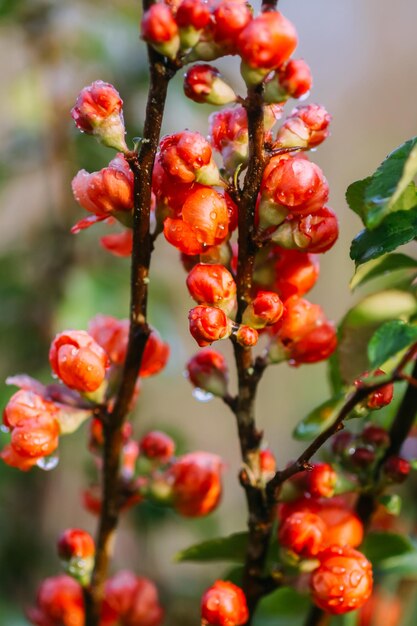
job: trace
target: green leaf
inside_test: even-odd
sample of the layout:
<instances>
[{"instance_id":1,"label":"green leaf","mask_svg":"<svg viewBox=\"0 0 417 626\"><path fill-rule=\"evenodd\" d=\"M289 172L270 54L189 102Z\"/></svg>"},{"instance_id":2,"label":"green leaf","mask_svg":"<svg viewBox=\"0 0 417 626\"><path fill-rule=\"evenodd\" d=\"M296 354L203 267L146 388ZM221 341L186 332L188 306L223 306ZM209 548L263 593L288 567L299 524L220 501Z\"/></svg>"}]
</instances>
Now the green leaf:
<instances>
[{"instance_id":1,"label":"green leaf","mask_svg":"<svg viewBox=\"0 0 417 626\"><path fill-rule=\"evenodd\" d=\"M369 229L375 229L391 212L400 210L402 193L404 194L417 173L417 136L406 142L389 154L373 175L364 192L364 201L366 206L365 223Z\"/></svg>"},{"instance_id":2,"label":"green leaf","mask_svg":"<svg viewBox=\"0 0 417 626\"><path fill-rule=\"evenodd\" d=\"M417 327L400 320L392 320L382 325L373 335L368 345L368 358L372 369L376 369L399 352L410 346L417 341Z\"/></svg>"},{"instance_id":3,"label":"green leaf","mask_svg":"<svg viewBox=\"0 0 417 626\"><path fill-rule=\"evenodd\" d=\"M350 282L350 288L353 290L371 280L382 276L389 273L401 272L406 276L410 275L414 276L417 272L417 260L403 254L397 253L386 255L370 261L358 267Z\"/></svg>"},{"instance_id":4,"label":"green leaf","mask_svg":"<svg viewBox=\"0 0 417 626\"><path fill-rule=\"evenodd\" d=\"M391 289L369 295L364 298L349 311L340 323L338 331L338 347L332 358L331 369L332 379L339 387L343 385L350 385L352 381L369 368L367 353L367 346L372 336L379 327L386 322L393 319L402 319L406 321L417 311L417 302L412 294L404 291Z\"/></svg>"},{"instance_id":5,"label":"green leaf","mask_svg":"<svg viewBox=\"0 0 417 626\"><path fill-rule=\"evenodd\" d=\"M389 558L378 564L378 571L386 576L391 575L398 575L405 576L408 578L417 577L417 550L405 553L399 556Z\"/></svg>"},{"instance_id":6,"label":"green leaf","mask_svg":"<svg viewBox=\"0 0 417 626\"><path fill-rule=\"evenodd\" d=\"M379 502L383 505L387 512L393 515L397 516L400 514L402 506L402 501L401 497L397 494L387 494L383 495L379 498Z\"/></svg>"},{"instance_id":7,"label":"green leaf","mask_svg":"<svg viewBox=\"0 0 417 626\"><path fill-rule=\"evenodd\" d=\"M174 560L178 562L201 562L220 561L241 563L245 559L248 536L248 532L241 532L227 536L206 541L189 547L179 552L175 555Z\"/></svg>"},{"instance_id":8,"label":"green leaf","mask_svg":"<svg viewBox=\"0 0 417 626\"><path fill-rule=\"evenodd\" d=\"M371 562L375 566L377 566L385 560L390 558L397 557L404 554L415 551L412 543L406 536L388 532L370 532L367 536L362 544L360 549Z\"/></svg>"},{"instance_id":9,"label":"green leaf","mask_svg":"<svg viewBox=\"0 0 417 626\"><path fill-rule=\"evenodd\" d=\"M356 236L352 242L350 252L350 256L357 266L379 257L414 239L417 235L417 207L407 211L400 211L394 214L389 215L378 227L373 230L364 229Z\"/></svg>"},{"instance_id":10,"label":"green leaf","mask_svg":"<svg viewBox=\"0 0 417 626\"><path fill-rule=\"evenodd\" d=\"M303 620L310 605L309 598L298 593L291 587L281 587L281 588L264 597L259 604L254 617L254 626L298 626Z\"/></svg>"},{"instance_id":11,"label":"green leaf","mask_svg":"<svg viewBox=\"0 0 417 626\"><path fill-rule=\"evenodd\" d=\"M354 182L347 188L346 195L346 200L351 210L358 214L360 218L364 221L366 213L365 200L365 192L371 181L373 177L368 177L368 178Z\"/></svg>"},{"instance_id":12,"label":"green leaf","mask_svg":"<svg viewBox=\"0 0 417 626\"><path fill-rule=\"evenodd\" d=\"M345 394L341 393L336 396L328 400L312 411L302 420L298 424L294 430L293 435L295 439L304 441L313 439L331 425L336 417L345 400Z\"/></svg>"}]
</instances>

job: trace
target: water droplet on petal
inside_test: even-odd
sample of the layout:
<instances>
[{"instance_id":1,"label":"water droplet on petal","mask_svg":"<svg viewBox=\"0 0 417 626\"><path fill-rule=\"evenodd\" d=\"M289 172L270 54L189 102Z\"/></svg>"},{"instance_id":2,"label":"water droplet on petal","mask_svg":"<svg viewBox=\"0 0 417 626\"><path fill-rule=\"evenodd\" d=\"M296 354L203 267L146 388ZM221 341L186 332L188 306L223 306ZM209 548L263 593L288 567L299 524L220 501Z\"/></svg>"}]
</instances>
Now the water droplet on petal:
<instances>
[{"instance_id":1,"label":"water droplet on petal","mask_svg":"<svg viewBox=\"0 0 417 626\"><path fill-rule=\"evenodd\" d=\"M10 431L10 429L6 426L3 424L1 425L0 426L0 431L3 433L9 433Z\"/></svg>"},{"instance_id":2,"label":"water droplet on petal","mask_svg":"<svg viewBox=\"0 0 417 626\"><path fill-rule=\"evenodd\" d=\"M39 468L45 471L50 471L54 469L58 466L59 462L59 456L57 455L52 455L44 457L43 457L38 460L36 464Z\"/></svg>"},{"instance_id":3,"label":"water droplet on petal","mask_svg":"<svg viewBox=\"0 0 417 626\"><path fill-rule=\"evenodd\" d=\"M214 398L213 394L202 389L197 387L192 392L193 397L198 401L204 403L208 402Z\"/></svg>"}]
</instances>

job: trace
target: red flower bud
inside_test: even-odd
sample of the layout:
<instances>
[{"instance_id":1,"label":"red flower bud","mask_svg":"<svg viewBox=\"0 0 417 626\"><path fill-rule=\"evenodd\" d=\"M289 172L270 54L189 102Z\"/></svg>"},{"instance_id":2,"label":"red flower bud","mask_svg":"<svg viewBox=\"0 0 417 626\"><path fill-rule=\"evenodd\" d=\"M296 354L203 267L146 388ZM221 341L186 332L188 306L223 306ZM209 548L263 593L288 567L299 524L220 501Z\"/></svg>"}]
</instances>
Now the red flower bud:
<instances>
[{"instance_id":1,"label":"red flower bud","mask_svg":"<svg viewBox=\"0 0 417 626\"><path fill-rule=\"evenodd\" d=\"M311 579L311 587L313 600L318 607L331 614L342 614L357 609L364 604L371 594L372 590L372 566L363 554L349 547L332 546L320 554L320 567L313 572Z\"/></svg>"},{"instance_id":2,"label":"red flower bud","mask_svg":"<svg viewBox=\"0 0 417 626\"><path fill-rule=\"evenodd\" d=\"M294 250L286 250L275 246L275 252L278 257L275 266L275 278L273 287L284 301L294 295L301 296L308 292L315 284L319 275L319 264L318 257L315 255Z\"/></svg>"},{"instance_id":3,"label":"red flower bud","mask_svg":"<svg viewBox=\"0 0 417 626\"><path fill-rule=\"evenodd\" d=\"M172 438L164 433L159 431L151 431L141 439L139 443L140 449L140 453L147 457L149 459L154 460L160 463L167 463L175 453L175 444Z\"/></svg>"},{"instance_id":4,"label":"red flower bud","mask_svg":"<svg viewBox=\"0 0 417 626\"><path fill-rule=\"evenodd\" d=\"M252 347L256 345L258 341L259 337L258 331L250 326L241 324L235 332L235 337L237 342L241 345L245 347Z\"/></svg>"},{"instance_id":5,"label":"red flower bud","mask_svg":"<svg viewBox=\"0 0 417 626\"><path fill-rule=\"evenodd\" d=\"M332 442L332 449L333 453L340 456L345 454L351 446L353 439L352 433L345 431L342 432L338 433L333 437Z\"/></svg>"},{"instance_id":6,"label":"red flower bud","mask_svg":"<svg viewBox=\"0 0 417 626\"><path fill-rule=\"evenodd\" d=\"M411 470L411 466L409 462L405 459L397 456L390 456L386 461L383 466L383 470L387 478L391 481L395 483L401 483L405 481L409 474Z\"/></svg>"},{"instance_id":7,"label":"red flower bud","mask_svg":"<svg viewBox=\"0 0 417 626\"><path fill-rule=\"evenodd\" d=\"M69 576L62 575L45 579L38 590L36 607L28 608L27 616L31 623L37 626L84 626L85 619L84 610L83 592L79 583Z\"/></svg>"},{"instance_id":8,"label":"red flower bud","mask_svg":"<svg viewBox=\"0 0 417 626\"><path fill-rule=\"evenodd\" d=\"M297 44L297 34L294 27L290 21L277 11L269 11L262 14L252 20L241 33L237 41L238 51L245 63L254 68L258 68L266 70L271 70L279 67L288 60L295 49Z\"/></svg>"},{"instance_id":9,"label":"red flower bud","mask_svg":"<svg viewBox=\"0 0 417 626\"><path fill-rule=\"evenodd\" d=\"M339 503L334 504L335 500L328 500L324 501L317 512L317 514L322 520L326 524L327 528L324 539L325 546L338 545L347 545L353 548L358 546L362 543L364 535L364 529L361 521L356 514L344 505Z\"/></svg>"},{"instance_id":10,"label":"red flower bud","mask_svg":"<svg viewBox=\"0 0 417 626\"><path fill-rule=\"evenodd\" d=\"M191 67L185 75L184 86L184 92L187 97L198 103L206 103L216 105L223 105L236 101L236 95L231 87L220 78L220 72L213 66L206 64L199 64Z\"/></svg>"},{"instance_id":11,"label":"red flower bud","mask_svg":"<svg viewBox=\"0 0 417 626\"><path fill-rule=\"evenodd\" d=\"M146 578L137 576L133 572L123 569L106 581L102 611L101 626L116 626L116 624L123 624L123 626L158 626L162 623L164 612L159 602L157 589L153 582Z\"/></svg>"},{"instance_id":12,"label":"red flower bud","mask_svg":"<svg viewBox=\"0 0 417 626\"><path fill-rule=\"evenodd\" d=\"M224 109L218 112L211 114L209 118L210 130L210 140L211 144L222 156L225 167L227 171L233 172L239 164L244 164L247 162L248 150L248 130L247 115L245 110L241 105L232 109Z\"/></svg>"},{"instance_id":13,"label":"red flower bud","mask_svg":"<svg viewBox=\"0 0 417 626\"><path fill-rule=\"evenodd\" d=\"M85 331L74 331L70 330L57 335L51 345L49 356L50 364L53 371L67 386L81 392L92 392L97 390L104 381L109 359L99 344Z\"/></svg>"},{"instance_id":14,"label":"red flower bud","mask_svg":"<svg viewBox=\"0 0 417 626\"><path fill-rule=\"evenodd\" d=\"M121 233L115 233L104 236L100 238L100 243L102 247L116 256L123 257L128 257L131 255L133 246L133 235L131 230L128 229Z\"/></svg>"},{"instance_id":15,"label":"red flower bud","mask_svg":"<svg viewBox=\"0 0 417 626\"><path fill-rule=\"evenodd\" d=\"M329 250L334 244L338 237L338 222L335 214L329 207L322 207L312 214L297 216L292 218L288 217L285 222L280 225L271 237L272 241L285 248L296 249L307 252L318 253L323 253Z\"/></svg>"},{"instance_id":16,"label":"red flower bud","mask_svg":"<svg viewBox=\"0 0 417 626\"><path fill-rule=\"evenodd\" d=\"M221 480L222 461L219 456L206 452L193 452L178 458L168 471L167 475L172 484L173 506L178 513L187 517L200 517L208 514L216 508L220 500L222 491Z\"/></svg>"},{"instance_id":17,"label":"red flower bud","mask_svg":"<svg viewBox=\"0 0 417 626\"><path fill-rule=\"evenodd\" d=\"M228 369L224 356L217 351L210 349L204 349L199 352L190 359L187 364L187 371L190 382L196 387L220 397L224 396L227 391Z\"/></svg>"},{"instance_id":18,"label":"red flower bud","mask_svg":"<svg viewBox=\"0 0 417 626\"><path fill-rule=\"evenodd\" d=\"M89 134L94 134L103 144L124 152L127 148L124 137L125 133L122 111L123 102L118 92L112 85L99 80L94 82L89 86L82 89L71 112L72 117L76 125L80 130Z\"/></svg>"},{"instance_id":19,"label":"red flower bud","mask_svg":"<svg viewBox=\"0 0 417 626\"><path fill-rule=\"evenodd\" d=\"M324 107L315 104L311 104L295 108L290 117L286 120L277 133L276 147L301 147L310 149L315 147L322 143L329 135L329 126L331 117Z\"/></svg>"},{"instance_id":20,"label":"red flower bud","mask_svg":"<svg viewBox=\"0 0 417 626\"><path fill-rule=\"evenodd\" d=\"M39 458L33 458L22 456L16 452L12 445L7 444L0 453L0 457L7 466L13 467L22 471L29 471L33 466L37 464Z\"/></svg>"},{"instance_id":21,"label":"red flower bud","mask_svg":"<svg viewBox=\"0 0 417 626\"><path fill-rule=\"evenodd\" d=\"M170 346L162 340L158 332L154 329L153 329L147 341L143 355L140 370L140 375L142 378L152 376L160 372L165 367L170 355Z\"/></svg>"},{"instance_id":22,"label":"red flower bud","mask_svg":"<svg viewBox=\"0 0 417 626\"><path fill-rule=\"evenodd\" d=\"M207 306L197 306L190 310L189 315L189 320L190 332L200 347L205 347L215 341L228 337L231 332L231 324L225 313L219 308Z\"/></svg>"},{"instance_id":23,"label":"red flower bud","mask_svg":"<svg viewBox=\"0 0 417 626\"><path fill-rule=\"evenodd\" d=\"M259 460L261 472L268 477L272 477L276 471L276 460L274 455L269 448L266 448L259 451Z\"/></svg>"},{"instance_id":24,"label":"red flower bud","mask_svg":"<svg viewBox=\"0 0 417 626\"><path fill-rule=\"evenodd\" d=\"M129 330L129 321L126 319L120 320L113 317L99 314L90 320L88 327L88 333L105 351L112 362L116 365L121 365L125 362Z\"/></svg>"},{"instance_id":25,"label":"red flower bud","mask_svg":"<svg viewBox=\"0 0 417 626\"><path fill-rule=\"evenodd\" d=\"M319 516L314 513L306 511L300 511L292 514L285 518L280 526L278 538L281 545L290 549L297 554L304 557L311 557L317 555L319 551L323 548L323 542L326 530L326 526Z\"/></svg>"},{"instance_id":26,"label":"red flower bud","mask_svg":"<svg viewBox=\"0 0 417 626\"><path fill-rule=\"evenodd\" d=\"M166 4L158 3L151 6L143 15L141 26L141 30L142 38L146 41L162 54L173 59L175 58L179 49L180 43L178 32L178 27L171 10Z\"/></svg>"},{"instance_id":27,"label":"red flower bud","mask_svg":"<svg viewBox=\"0 0 417 626\"><path fill-rule=\"evenodd\" d=\"M72 188L75 199L84 209L98 216L108 217L117 213L130 213L133 209L133 174L130 169L127 162L122 154L118 154L109 164L109 166L97 172L90 173L81 169L72 181Z\"/></svg>"},{"instance_id":28,"label":"red flower bud","mask_svg":"<svg viewBox=\"0 0 417 626\"><path fill-rule=\"evenodd\" d=\"M214 17L213 34L215 41L228 45L230 53L235 53L236 49L237 39L242 30L249 24L252 18L251 10L245 2L225 1L219 3L213 13Z\"/></svg>"},{"instance_id":29,"label":"red flower bud","mask_svg":"<svg viewBox=\"0 0 417 626\"><path fill-rule=\"evenodd\" d=\"M366 425L362 433L361 437L364 442L372 445L378 448L387 448L390 442L390 438L387 430L374 424L371 423Z\"/></svg>"},{"instance_id":30,"label":"red flower bud","mask_svg":"<svg viewBox=\"0 0 417 626\"><path fill-rule=\"evenodd\" d=\"M245 596L242 590L232 583L227 581L217 580L211 587L206 590L202 597L201 604L201 608L202 624L209 626L239 626L246 623L249 618L249 612Z\"/></svg>"},{"instance_id":31,"label":"red flower bud","mask_svg":"<svg viewBox=\"0 0 417 626\"><path fill-rule=\"evenodd\" d=\"M327 463L318 463L314 465L312 470L307 474L308 488L312 496L329 498L333 496L337 479L337 475L332 466Z\"/></svg>"},{"instance_id":32,"label":"red flower bud","mask_svg":"<svg viewBox=\"0 0 417 626\"><path fill-rule=\"evenodd\" d=\"M282 316L284 312L284 306L277 293L267 291L259 291L249 306L244 310L242 322L251 326L256 329L263 328L268 325L276 324Z\"/></svg>"},{"instance_id":33,"label":"red flower bud","mask_svg":"<svg viewBox=\"0 0 417 626\"><path fill-rule=\"evenodd\" d=\"M190 183L196 181L206 185L215 185L220 183L220 179L218 169L212 157L212 151L209 143L199 132L183 131L172 135L166 136L161 140L159 157L161 165L167 174L184 183Z\"/></svg>"},{"instance_id":34,"label":"red flower bud","mask_svg":"<svg viewBox=\"0 0 417 626\"><path fill-rule=\"evenodd\" d=\"M292 214L299 215L310 214L323 207L328 198L329 190L327 182L320 168L315 164L304 158L288 156L276 156L270 160L264 172L261 188L261 192L264 199L272 199L279 207L283 207Z\"/></svg>"},{"instance_id":35,"label":"red flower bud","mask_svg":"<svg viewBox=\"0 0 417 626\"><path fill-rule=\"evenodd\" d=\"M391 403L393 397L394 391L394 387L393 383L388 383L388 384L371 393L367 398L366 403L368 408L374 410L379 409ZM356 386L360 386L362 382L361 379L368 377L370 373L365 372L358 381L355 381ZM384 376L385 372L381 369L377 369L373 375L376 376Z\"/></svg>"},{"instance_id":36,"label":"red flower bud","mask_svg":"<svg viewBox=\"0 0 417 626\"><path fill-rule=\"evenodd\" d=\"M370 447L359 446L354 449L351 453L349 457L350 461L355 467L362 468L366 468L372 465L375 461L376 457L374 449Z\"/></svg>"},{"instance_id":37,"label":"red flower bud","mask_svg":"<svg viewBox=\"0 0 417 626\"><path fill-rule=\"evenodd\" d=\"M79 529L68 529L62 533L59 538L57 547L59 557L64 560L69 560L75 557L80 559L84 559L89 557L93 557L95 553L95 544L90 534L83 530Z\"/></svg>"},{"instance_id":38,"label":"red flower bud","mask_svg":"<svg viewBox=\"0 0 417 626\"><path fill-rule=\"evenodd\" d=\"M293 59L279 69L277 72L280 84L289 96L295 98L299 98L306 95L310 90L312 86L312 77L310 68L306 62L302 59Z\"/></svg>"},{"instance_id":39,"label":"red flower bud","mask_svg":"<svg viewBox=\"0 0 417 626\"><path fill-rule=\"evenodd\" d=\"M199 304L205 304L220 307L230 314L235 304L236 296L236 285L233 276L223 265L211 264L203 264L201 263L194 266L187 278L187 287L192 298Z\"/></svg>"},{"instance_id":40,"label":"red flower bud","mask_svg":"<svg viewBox=\"0 0 417 626\"><path fill-rule=\"evenodd\" d=\"M209 25L211 17L209 5L202 0L183 0L178 7L178 8L175 18L176 22L180 28L187 28L191 27L196 30L199 31Z\"/></svg>"},{"instance_id":41,"label":"red flower bud","mask_svg":"<svg viewBox=\"0 0 417 626\"><path fill-rule=\"evenodd\" d=\"M333 325L327 320L320 306L312 304L306 300L293 296L285 302L285 313L274 329L277 333L277 350L289 359L291 365L298 365L302 363L312 363L327 359L335 349L337 344L336 332Z\"/></svg>"}]
</instances>

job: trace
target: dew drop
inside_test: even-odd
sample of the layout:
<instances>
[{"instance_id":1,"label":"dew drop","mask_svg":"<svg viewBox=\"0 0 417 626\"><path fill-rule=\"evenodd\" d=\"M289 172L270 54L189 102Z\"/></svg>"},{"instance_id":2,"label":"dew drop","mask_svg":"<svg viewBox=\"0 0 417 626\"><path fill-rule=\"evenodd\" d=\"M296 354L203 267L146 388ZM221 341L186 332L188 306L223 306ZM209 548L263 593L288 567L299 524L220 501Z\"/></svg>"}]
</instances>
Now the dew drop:
<instances>
[{"instance_id":1,"label":"dew drop","mask_svg":"<svg viewBox=\"0 0 417 626\"><path fill-rule=\"evenodd\" d=\"M10 429L6 426L3 424L1 425L0 426L0 431L3 433L9 433L10 431Z\"/></svg>"},{"instance_id":2,"label":"dew drop","mask_svg":"<svg viewBox=\"0 0 417 626\"><path fill-rule=\"evenodd\" d=\"M217 216L217 212L216 211L212 211L210 214L210 218L213 220L216 220Z\"/></svg>"},{"instance_id":3,"label":"dew drop","mask_svg":"<svg viewBox=\"0 0 417 626\"><path fill-rule=\"evenodd\" d=\"M200 388L196 387L192 392L193 397L198 401L204 403L208 402L214 398L213 394L204 390Z\"/></svg>"},{"instance_id":4,"label":"dew drop","mask_svg":"<svg viewBox=\"0 0 417 626\"><path fill-rule=\"evenodd\" d=\"M38 468L42 469L44 471L50 471L54 469L58 466L59 462L59 456L57 455L51 455L49 456L43 457L38 460L36 464Z\"/></svg>"}]
</instances>

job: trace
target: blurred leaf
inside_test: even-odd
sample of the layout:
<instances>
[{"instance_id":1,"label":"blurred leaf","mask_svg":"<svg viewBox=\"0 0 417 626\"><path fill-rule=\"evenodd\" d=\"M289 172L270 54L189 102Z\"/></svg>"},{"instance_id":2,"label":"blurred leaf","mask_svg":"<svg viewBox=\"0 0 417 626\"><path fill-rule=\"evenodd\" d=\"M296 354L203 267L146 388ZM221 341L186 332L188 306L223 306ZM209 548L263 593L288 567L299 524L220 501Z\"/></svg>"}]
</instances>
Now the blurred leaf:
<instances>
[{"instance_id":1,"label":"blurred leaf","mask_svg":"<svg viewBox=\"0 0 417 626\"><path fill-rule=\"evenodd\" d=\"M414 198L402 198L403 194L410 193L409 185L417 173L417 136L407 141L390 153L372 176L370 181L365 190L364 197L366 206L365 223L368 228L373 229L379 225L393 211L408 209L416 205L416 194L414 189ZM407 206L410 201L412 205ZM411 197L413 192L411 188Z\"/></svg>"},{"instance_id":2,"label":"blurred leaf","mask_svg":"<svg viewBox=\"0 0 417 626\"><path fill-rule=\"evenodd\" d=\"M338 394L337 396L330 399L320 405L311 412L302 420L299 423L293 431L293 435L295 439L304 441L313 439L331 425L344 403L345 399L345 394Z\"/></svg>"},{"instance_id":3,"label":"blurred leaf","mask_svg":"<svg viewBox=\"0 0 417 626\"><path fill-rule=\"evenodd\" d=\"M384 560L378 564L377 568L379 572L387 576L392 575L398 575L405 576L408 578L412 577L417 578L417 549L412 550L414 551L406 552L398 556L393 556Z\"/></svg>"},{"instance_id":4,"label":"blurred leaf","mask_svg":"<svg viewBox=\"0 0 417 626\"><path fill-rule=\"evenodd\" d=\"M353 290L373 279L389 273L391 274L400 271L407 275L409 274L413 275L417 273L417 260L403 254L393 253L371 261L358 267L350 282L350 288Z\"/></svg>"},{"instance_id":5,"label":"blurred leaf","mask_svg":"<svg viewBox=\"0 0 417 626\"><path fill-rule=\"evenodd\" d=\"M373 335L368 345L368 358L372 369L376 369L399 352L411 346L417 339L417 327L400 320L392 320L382 325Z\"/></svg>"},{"instance_id":6,"label":"blurred leaf","mask_svg":"<svg viewBox=\"0 0 417 626\"><path fill-rule=\"evenodd\" d=\"M387 217L381 224L372 231L364 229L356 236L352 242L350 252L350 256L357 266L379 257L414 239L417 235L417 205L409 211L400 211Z\"/></svg>"},{"instance_id":7,"label":"blurred leaf","mask_svg":"<svg viewBox=\"0 0 417 626\"><path fill-rule=\"evenodd\" d=\"M383 505L387 512L393 515L397 516L400 514L402 506L402 501L401 497L397 494L387 494L379 497L379 502Z\"/></svg>"},{"instance_id":8,"label":"blurred leaf","mask_svg":"<svg viewBox=\"0 0 417 626\"><path fill-rule=\"evenodd\" d=\"M197 562L220 561L229 561L241 563L245 558L248 536L248 532L240 532L227 536L206 541L189 547L177 553L174 558L176 562L187 562L192 561Z\"/></svg>"},{"instance_id":9,"label":"blurred leaf","mask_svg":"<svg viewBox=\"0 0 417 626\"><path fill-rule=\"evenodd\" d=\"M372 294L364 298L349 311L341 321L338 331L338 347L331 360L331 372L333 380L340 386L351 384L354 379L367 370L369 366L366 349L370 339L377 329L386 322L393 319L402 319L406 321L417 311L417 302L413 295L407 292L393 289Z\"/></svg>"},{"instance_id":10,"label":"blurred leaf","mask_svg":"<svg viewBox=\"0 0 417 626\"><path fill-rule=\"evenodd\" d=\"M311 605L308 596L304 596L298 593L291 587L283 587L268 595L262 599L257 609L254 620L254 626L298 626L303 623L303 619Z\"/></svg>"},{"instance_id":11,"label":"blurred leaf","mask_svg":"<svg viewBox=\"0 0 417 626\"><path fill-rule=\"evenodd\" d=\"M366 537L360 548L367 558L371 561L374 566L380 566L384 560L388 559L409 553L413 553L417 554L411 541L406 536L388 532L371 532Z\"/></svg>"}]
</instances>

